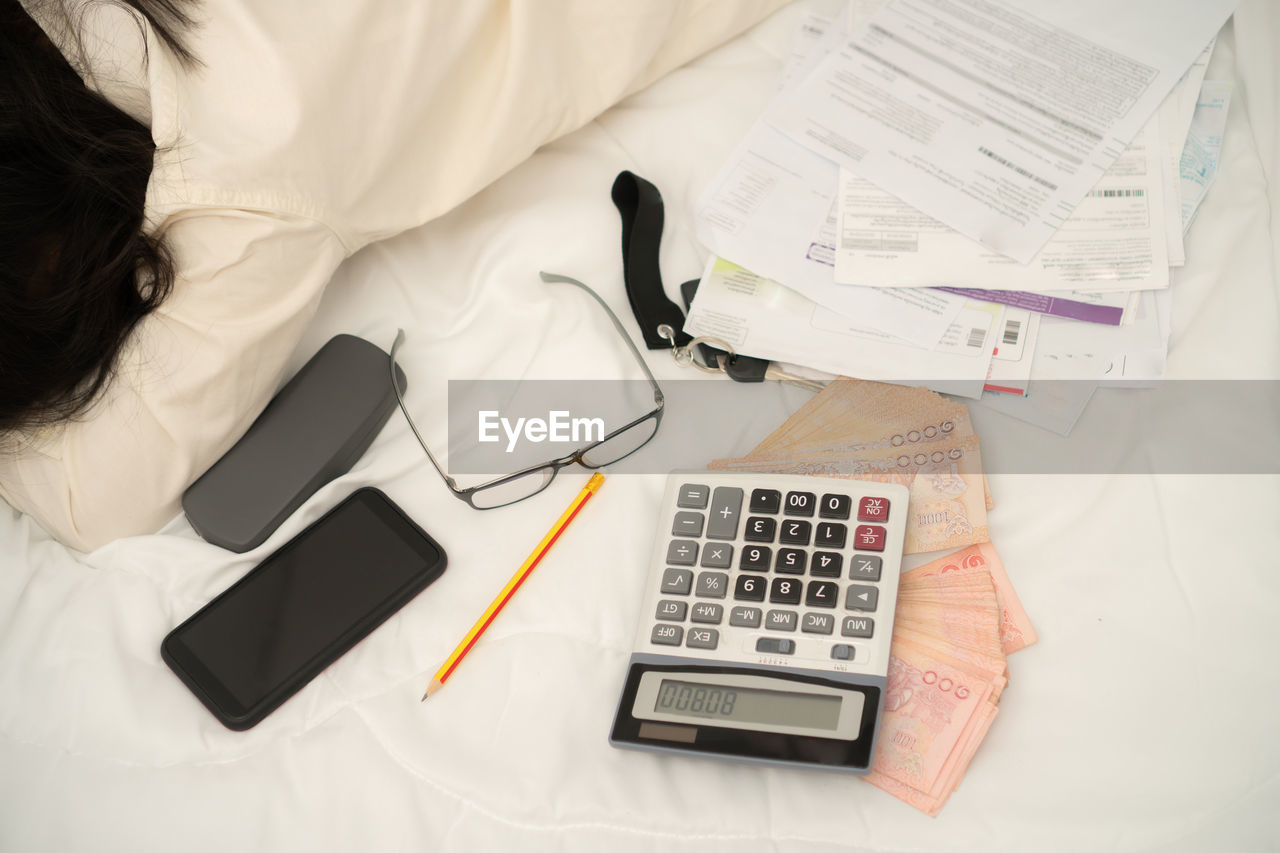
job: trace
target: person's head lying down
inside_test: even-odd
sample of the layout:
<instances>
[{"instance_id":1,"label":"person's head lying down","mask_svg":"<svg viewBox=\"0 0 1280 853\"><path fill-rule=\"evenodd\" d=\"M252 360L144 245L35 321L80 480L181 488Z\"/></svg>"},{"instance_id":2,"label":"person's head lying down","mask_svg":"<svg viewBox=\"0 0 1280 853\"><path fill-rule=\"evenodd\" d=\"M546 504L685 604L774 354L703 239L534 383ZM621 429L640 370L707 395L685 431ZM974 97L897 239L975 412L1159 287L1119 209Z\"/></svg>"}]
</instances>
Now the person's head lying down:
<instances>
[{"instance_id":1,"label":"person's head lying down","mask_svg":"<svg viewBox=\"0 0 1280 853\"><path fill-rule=\"evenodd\" d=\"M336 269L359 248L437 219L525 161L541 146L583 126L608 108L760 21L785 0L331 0L318 11L314 0L0 0L0 498L63 543L87 552L121 537L154 533L180 514L182 493L241 437L274 395Z\"/></svg>"},{"instance_id":2,"label":"person's head lying down","mask_svg":"<svg viewBox=\"0 0 1280 853\"><path fill-rule=\"evenodd\" d=\"M136 324L167 296L174 277L173 264L162 244L143 233L144 203L155 151L150 129L91 90L17 0L0 0L0 433L66 420L85 411L110 379L115 360ZM192 61L176 35L188 22L182 0L121 0L142 14L179 57ZM64 20L69 43L74 43L75 19L85 6L34 0L46 4L42 20Z\"/></svg>"}]
</instances>

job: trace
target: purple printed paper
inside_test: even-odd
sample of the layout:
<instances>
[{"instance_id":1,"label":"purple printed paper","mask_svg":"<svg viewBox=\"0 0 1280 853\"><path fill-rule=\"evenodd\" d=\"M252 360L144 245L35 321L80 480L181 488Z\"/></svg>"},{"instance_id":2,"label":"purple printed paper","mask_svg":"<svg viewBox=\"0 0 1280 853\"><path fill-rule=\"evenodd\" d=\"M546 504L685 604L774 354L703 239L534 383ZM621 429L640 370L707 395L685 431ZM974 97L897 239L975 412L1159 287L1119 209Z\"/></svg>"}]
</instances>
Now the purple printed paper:
<instances>
[{"instance_id":1,"label":"purple printed paper","mask_svg":"<svg viewBox=\"0 0 1280 853\"><path fill-rule=\"evenodd\" d=\"M978 300L997 303L1049 315L1108 325L1120 325L1124 308L1093 304L1030 292L946 287L936 287L937 290Z\"/></svg>"}]
</instances>

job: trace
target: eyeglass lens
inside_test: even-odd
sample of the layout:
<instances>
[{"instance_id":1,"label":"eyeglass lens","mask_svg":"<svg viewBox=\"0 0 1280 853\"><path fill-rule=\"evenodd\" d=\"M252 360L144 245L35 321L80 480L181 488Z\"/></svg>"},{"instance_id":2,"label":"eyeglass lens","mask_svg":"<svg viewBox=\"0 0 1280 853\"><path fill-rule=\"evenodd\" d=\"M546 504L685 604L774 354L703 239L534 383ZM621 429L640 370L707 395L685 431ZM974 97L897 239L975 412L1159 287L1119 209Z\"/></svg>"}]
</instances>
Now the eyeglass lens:
<instances>
[{"instance_id":1,"label":"eyeglass lens","mask_svg":"<svg viewBox=\"0 0 1280 853\"><path fill-rule=\"evenodd\" d=\"M598 468L615 462L633 453L650 440L655 435L660 420L655 416L646 419L592 447L582 457L582 465L591 468Z\"/></svg>"},{"instance_id":2,"label":"eyeglass lens","mask_svg":"<svg viewBox=\"0 0 1280 853\"><path fill-rule=\"evenodd\" d=\"M528 472L522 476L492 484L479 489L470 495L471 503L478 509L492 509L528 498L544 489L554 477L556 470L554 466L547 466Z\"/></svg>"}]
</instances>

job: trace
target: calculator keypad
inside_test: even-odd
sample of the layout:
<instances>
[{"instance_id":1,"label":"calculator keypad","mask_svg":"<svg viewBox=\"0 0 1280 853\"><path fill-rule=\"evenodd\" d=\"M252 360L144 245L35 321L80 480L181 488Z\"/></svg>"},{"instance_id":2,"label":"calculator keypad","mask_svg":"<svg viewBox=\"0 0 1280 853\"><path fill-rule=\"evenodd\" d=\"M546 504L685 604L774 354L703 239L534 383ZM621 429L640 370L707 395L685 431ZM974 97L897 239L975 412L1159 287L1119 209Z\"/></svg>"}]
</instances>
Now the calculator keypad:
<instances>
[{"instance_id":1,"label":"calculator keypad","mask_svg":"<svg viewBox=\"0 0 1280 853\"><path fill-rule=\"evenodd\" d=\"M714 479L708 483L686 482L678 485L671 518L670 537L659 574L660 594L649 639L654 646L680 646L691 649L716 650L731 637L746 636L756 654L797 655L797 643L785 634L807 639L803 654L812 656L815 641L822 641L821 652L830 662L866 661L868 653L855 642L876 640L875 621L886 556L897 562L898 552L886 553L891 512L904 513L905 507L892 508L889 498L874 493L875 483L858 483L847 492L717 485Z\"/></svg>"}]
</instances>

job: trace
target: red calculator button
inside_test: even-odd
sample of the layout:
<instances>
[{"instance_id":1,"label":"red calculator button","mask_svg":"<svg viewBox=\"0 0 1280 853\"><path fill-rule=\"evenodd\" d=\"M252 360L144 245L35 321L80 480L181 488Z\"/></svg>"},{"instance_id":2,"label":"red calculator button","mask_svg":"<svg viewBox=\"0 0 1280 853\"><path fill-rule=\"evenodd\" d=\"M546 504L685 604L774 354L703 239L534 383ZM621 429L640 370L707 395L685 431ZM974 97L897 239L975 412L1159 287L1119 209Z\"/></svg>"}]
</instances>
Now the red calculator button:
<instances>
[{"instance_id":1,"label":"red calculator button","mask_svg":"<svg viewBox=\"0 0 1280 853\"><path fill-rule=\"evenodd\" d=\"M890 502L887 498L867 496L860 499L858 514L858 520L865 522L886 522L888 518Z\"/></svg>"},{"instance_id":2,"label":"red calculator button","mask_svg":"<svg viewBox=\"0 0 1280 853\"><path fill-rule=\"evenodd\" d=\"M872 525L859 525L856 529L854 539L854 547L859 550L874 551L885 551L886 531L883 527Z\"/></svg>"}]
</instances>

